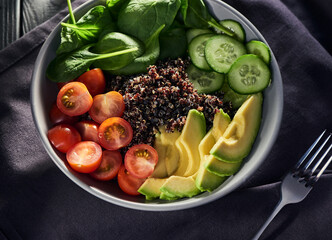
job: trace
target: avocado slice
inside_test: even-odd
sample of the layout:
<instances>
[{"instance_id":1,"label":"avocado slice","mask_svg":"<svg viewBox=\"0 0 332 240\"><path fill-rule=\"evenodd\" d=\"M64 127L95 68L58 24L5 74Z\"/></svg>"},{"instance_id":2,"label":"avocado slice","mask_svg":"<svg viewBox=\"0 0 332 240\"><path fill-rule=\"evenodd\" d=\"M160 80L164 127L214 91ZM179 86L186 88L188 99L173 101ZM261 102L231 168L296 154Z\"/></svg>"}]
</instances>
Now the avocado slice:
<instances>
[{"instance_id":1,"label":"avocado slice","mask_svg":"<svg viewBox=\"0 0 332 240\"><path fill-rule=\"evenodd\" d=\"M195 182L197 188L202 191L206 191L210 192L212 191L221 185L227 178L226 176L219 176L206 170L204 166L206 162L208 157L212 155L205 155L202 161L201 167L199 169L196 177Z\"/></svg>"},{"instance_id":2,"label":"avocado slice","mask_svg":"<svg viewBox=\"0 0 332 240\"><path fill-rule=\"evenodd\" d=\"M228 114L226 113L221 109L216 113L214 117L212 131L212 133L215 139L219 139L224 133L229 124L230 124L231 120Z\"/></svg>"},{"instance_id":3,"label":"avocado slice","mask_svg":"<svg viewBox=\"0 0 332 240\"><path fill-rule=\"evenodd\" d=\"M156 150L158 154L158 161L153 173L152 173L151 177L158 178L163 178L168 177L168 175L166 167L166 154L167 146L162 142L162 138L161 137L162 133L157 133L155 136L154 146L153 146Z\"/></svg>"},{"instance_id":4,"label":"avocado slice","mask_svg":"<svg viewBox=\"0 0 332 240\"><path fill-rule=\"evenodd\" d=\"M211 128L201 141L198 148L199 150L201 160L202 162L202 158L203 160L205 155L209 155L209 153L211 149L214 145L216 142L215 138L212 133L212 129Z\"/></svg>"},{"instance_id":5,"label":"avocado slice","mask_svg":"<svg viewBox=\"0 0 332 240\"><path fill-rule=\"evenodd\" d=\"M174 174L175 175L180 176L184 176L184 174L186 171L188 164L188 155L186 150L182 143L182 141L180 141L180 136L176 141L175 143L176 147L179 152L179 156L180 156L179 160L179 164L177 169Z\"/></svg>"},{"instance_id":6,"label":"avocado slice","mask_svg":"<svg viewBox=\"0 0 332 240\"><path fill-rule=\"evenodd\" d=\"M168 200L169 201L178 199L179 198L173 195L168 194L163 192L161 192L160 197L160 199L164 200Z\"/></svg>"},{"instance_id":7,"label":"avocado slice","mask_svg":"<svg viewBox=\"0 0 332 240\"><path fill-rule=\"evenodd\" d=\"M166 195L175 196L179 198L187 197L191 197L196 195L200 193L201 192L196 186L195 181L193 176L186 177L178 176L172 176L168 178L167 179L165 183L164 183L160 189L160 191L166 194Z\"/></svg>"},{"instance_id":8,"label":"avocado slice","mask_svg":"<svg viewBox=\"0 0 332 240\"><path fill-rule=\"evenodd\" d=\"M198 147L201 141L204 137L206 133L206 123L205 119L204 114L192 108L188 113L185 126L184 127L181 134L180 139L187 153L188 157L188 163L187 168L183 176L190 176L194 174L198 171L200 164L200 156L199 152Z\"/></svg>"},{"instance_id":9,"label":"avocado slice","mask_svg":"<svg viewBox=\"0 0 332 240\"><path fill-rule=\"evenodd\" d=\"M145 181L140 187L138 190L138 192L146 196L146 199L149 200L157 198L159 198L161 193L160 188L165 182L166 180L166 178L149 178L145 180Z\"/></svg>"},{"instance_id":10,"label":"avocado slice","mask_svg":"<svg viewBox=\"0 0 332 240\"><path fill-rule=\"evenodd\" d=\"M237 162L241 160L249 154L258 132L260 125L261 120L262 108L263 97L261 93L252 95L248 98L238 110L235 115L222 137L220 137L216 143L212 148L210 152L215 158L228 162Z\"/></svg>"},{"instance_id":11,"label":"avocado slice","mask_svg":"<svg viewBox=\"0 0 332 240\"><path fill-rule=\"evenodd\" d=\"M221 176L228 176L232 175L238 171L241 166L242 162L243 161L235 162L225 162L215 158L213 155L208 155L204 164L204 168L210 172L216 175Z\"/></svg>"}]
</instances>

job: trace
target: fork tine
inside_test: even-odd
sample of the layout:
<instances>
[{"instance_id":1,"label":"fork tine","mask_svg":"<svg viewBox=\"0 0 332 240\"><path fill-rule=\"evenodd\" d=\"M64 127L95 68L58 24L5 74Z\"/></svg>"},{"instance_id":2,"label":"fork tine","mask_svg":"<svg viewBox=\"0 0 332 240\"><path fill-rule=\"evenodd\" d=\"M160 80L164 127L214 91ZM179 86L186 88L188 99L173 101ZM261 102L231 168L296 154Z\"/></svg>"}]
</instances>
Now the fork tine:
<instances>
[{"instance_id":1,"label":"fork tine","mask_svg":"<svg viewBox=\"0 0 332 240\"><path fill-rule=\"evenodd\" d=\"M315 165L311 171L313 173L315 172L318 167L325 157L332 147L332 143L329 147L321 157L317 163Z\"/></svg>"},{"instance_id":2,"label":"fork tine","mask_svg":"<svg viewBox=\"0 0 332 240\"><path fill-rule=\"evenodd\" d=\"M312 163L323 148L331 136L331 133L319 148L310 159L305 166L303 170L304 171L308 169L308 168Z\"/></svg>"},{"instance_id":3,"label":"fork tine","mask_svg":"<svg viewBox=\"0 0 332 240\"><path fill-rule=\"evenodd\" d=\"M326 128L322 133L315 141L310 147L304 154L300 159L296 165L295 168L295 170L297 170L307 157L311 152L313 149L317 144L322 137L326 131Z\"/></svg>"},{"instance_id":4,"label":"fork tine","mask_svg":"<svg viewBox=\"0 0 332 240\"><path fill-rule=\"evenodd\" d=\"M331 162L332 160L332 154L329 159L325 164L323 167L319 172L315 178L315 182L318 181L318 180L323 173Z\"/></svg>"}]
</instances>

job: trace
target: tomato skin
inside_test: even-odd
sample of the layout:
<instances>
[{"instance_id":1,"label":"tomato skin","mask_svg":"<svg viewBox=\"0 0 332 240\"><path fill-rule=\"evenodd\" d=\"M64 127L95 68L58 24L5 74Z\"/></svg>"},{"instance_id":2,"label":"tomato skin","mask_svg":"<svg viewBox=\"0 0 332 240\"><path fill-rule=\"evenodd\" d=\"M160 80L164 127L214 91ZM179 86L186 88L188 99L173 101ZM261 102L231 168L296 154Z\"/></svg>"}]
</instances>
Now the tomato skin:
<instances>
[{"instance_id":1,"label":"tomato skin","mask_svg":"<svg viewBox=\"0 0 332 240\"><path fill-rule=\"evenodd\" d=\"M73 146L79 142L81 141L81 137L79 133L73 126L66 124L59 124L50 129L47 134L49 140L54 147L59 151L65 153Z\"/></svg>"},{"instance_id":2,"label":"tomato skin","mask_svg":"<svg viewBox=\"0 0 332 240\"><path fill-rule=\"evenodd\" d=\"M93 141L97 143L99 143L98 131L99 125L99 124L93 121L88 120L84 120L79 122L78 121L75 125L76 130L77 129L81 136L82 137L82 141Z\"/></svg>"},{"instance_id":3,"label":"tomato skin","mask_svg":"<svg viewBox=\"0 0 332 240\"><path fill-rule=\"evenodd\" d=\"M127 121L122 118L116 117L106 119L99 127L98 132L99 141L102 147L109 150L116 150L126 146L130 143L133 137L133 131L131 126Z\"/></svg>"},{"instance_id":4,"label":"tomato skin","mask_svg":"<svg viewBox=\"0 0 332 240\"><path fill-rule=\"evenodd\" d=\"M124 164L125 162L125 167L130 174L135 177L140 178L146 178L152 174L156 165L158 161L158 154L156 150L152 147L146 144L140 144L134 146L129 149L125 155Z\"/></svg>"},{"instance_id":5,"label":"tomato skin","mask_svg":"<svg viewBox=\"0 0 332 240\"><path fill-rule=\"evenodd\" d=\"M110 180L116 177L120 168L122 164L122 156L120 152L119 151L115 151L105 150L102 154L102 160L100 166L94 172L90 173L91 176L97 180L106 181Z\"/></svg>"},{"instance_id":6,"label":"tomato skin","mask_svg":"<svg viewBox=\"0 0 332 240\"><path fill-rule=\"evenodd\" d=\"M125 109L125 104L123 98L121 94L115 91L111 91L105 94L101 94L94 96L93 101L93 103L89 111L89 114L93 120L99 123L101 123L107 119L107 118L116 117L120 117L122 116Z\"/></svg>"},{"instance_id":7,"label":"tomato skin","mask_svg":"<svg viewBox=\"0 0 332 240\"><path fill-rule=\"evenodd\" d=\"M83 173L90 173L96 170L99 166L102 160L102 149L100 145L92 141L83 141L76 144L70 148L66 154L66 158L71 168L78 172Z\"/></svg>"},{"instance_id":8,"label":"tomato skin","mask_svg":"<svg viewBox=\"0 0 332 240\"><path fill-rule=\"evenodd\" d=\"M122 165L119 170L117 178L119 187L121 188L121 190L130 195L136 196L141 194L138 192L137 191L142 184L144 183L145 179L143 179L137 178L133 176L126 170L124 165Z\"/></svg>"},{"instance_id":9,"label":"tomato skin","mask_svg":"<svg viewBox=\"0 0 332 240\"><path fill-rule=\"evenodd\" d=\"M57 96L57 105L60 110L61 111L65 114L71 116L76 116L81 115L87 112L88 112L92 105L93 101L92 97L84 84L79 82L69 82L61 88Z\"/></svg>"},{"instance_id":10,"label":"tomato skin","mask_svg":"<svg viewBox=\"0 0 332 240\"><path fill-rule=\"evenodd\" d=\"M58 105L54 103L51 108L50 112L49 113L49 118L52 124L55 125L62 123L69 124L73 124L79 121L79 117L75 116L69 116L65 114L61 111L59 109L57 106Z\"/></svg>"},{"instance_id":11,"label":"tomato skin","mask_svg":"<svg viewBox=\"0 0 332 240\"><path fill-rule=\"evenodd\" d=\"M106 84L105 78L102 70L98 68L95 68L84 73L76 79L76 81L81 82L86 86L91 96L94 96L98 94L102 94L105 90Z\"/></svg>"}]
</instances>

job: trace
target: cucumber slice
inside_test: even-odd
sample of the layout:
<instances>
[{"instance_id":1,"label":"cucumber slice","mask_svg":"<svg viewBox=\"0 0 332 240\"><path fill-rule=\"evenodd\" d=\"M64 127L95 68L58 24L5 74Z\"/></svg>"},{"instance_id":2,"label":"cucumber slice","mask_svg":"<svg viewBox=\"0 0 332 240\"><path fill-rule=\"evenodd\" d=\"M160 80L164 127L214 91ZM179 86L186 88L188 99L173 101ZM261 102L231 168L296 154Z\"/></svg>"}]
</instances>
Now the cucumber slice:
<instances>
[{"instance_id":1,"label":"cucumber slice","mask_svg":"<svg viewBox=\"0 0 332 240\"><path fill-rule=\"evenodd\" d=\"M271 55L269 47L264 43L260 41L254 40L250 40L246 45L248 52L248 53L257 55L257 56L261 57L266 64L269 64L271 60Z\"/></svg>"},{"instance_id":2,"label":"cucumber slice","mask_svg":"<svg viewBox=\"0 0 332 240\"><path fill-rule=\"evenodd\" d=\"M229 86L228 82L226 80L221 89L221 90L224 94L224 98L223 98L225 102L231 102L234 109L238 109L245 101L248 97L248 95L245 95L239 94L233 91Z\"/></svg>"},{"instance_id":3,"label":"cucumber slice","mask_svg":"<svg viewBox=\"0 0 332 240\"><path fill-rule=\"evenodd\" d=\"M264 89L269 85L270 81L271 73L269 68L266 64L261 58L256 55L252 54L248 54L240 57L234 62L229 71L227 75L230 88L236 92L240 94L250 94L262 91Z\"/></svg>"},{"instance_id":4,"label":"cucumber slice","mask_svg":"<svg viewBox=\"0 0 332 240\"><path fill-rule=\"evenodd\" d=\"M205 57L207 62L212 69L217 72L222 73L227 73L235 60L240 56L246 54L246 49L244 45L238 41L231 37L224 35L219 35L212 37L207 41L205 49Z\"/></svg>"},{"instance_id":5,"label":"cucumber slice","mask_svg":"<svg viewBox=\"0 0 332 240\"><path fill-rule=\"evenodd\" d=\"M188 45L190 43L192 39L200 35L204 34L208 34L208 33L212 34L213 32L211 30L207 29L189 29L186 33L187 41Z\"/></svg>"},{"instance_id":6,"label":"cucumber slice","mask_svg":"<svg viewBox=\"0 0 332 240\"><path fill-rule=\"evenodd\" d=\"M234 20L230 19L226 19L219 22L221 25L231 30L234 34L234 38L241 42L244 42L246 37L246 34L244 29L240 23Z\"/></svg>"},{"instance_id":7,"label":"cucumber slice","mask_svg":"<svg viewBox=\"0 0 332 240\"><path fill-rule=\"evenodd\" d=\"M213 34L204 34L196 37L191 41L188 47L188 52L192 62L196 67L203 70L210 71L212 70L208 64L205 58L205 47L208 39L209 39L215 35Z\"/></svg>"},{"instance_id":8,"label":"cucumber slice","mask_svg":"<svg viewBox=\"0 0 332 240\"><path fill-rule=\"evenodd\" d=\"M201 70L197 68L192 64L187 68L188 77L189 79L193 84L198 93L212 93L218 91L222 86L225 78L224 74L222 74L215 72L209 72Z\"/></svg>"}]
</instances>

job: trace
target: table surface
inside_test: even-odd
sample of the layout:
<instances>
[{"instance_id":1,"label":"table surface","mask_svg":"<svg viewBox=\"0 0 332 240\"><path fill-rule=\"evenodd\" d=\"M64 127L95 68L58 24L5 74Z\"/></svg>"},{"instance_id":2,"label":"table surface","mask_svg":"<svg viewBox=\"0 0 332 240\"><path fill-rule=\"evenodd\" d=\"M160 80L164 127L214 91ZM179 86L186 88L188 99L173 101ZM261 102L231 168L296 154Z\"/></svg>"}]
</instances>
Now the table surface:
<instances>
[{"instance_id":1,"label":"table surface","mask_svg":"<svg viewBox=\"0 0 332 240\"><path fill-rule=\"evenodd\" d=\"M67 0L0 0L0 37L0 50L2 49L35 27L48 19L67 6ZM332 54L332 35L329 30L328 26L332 25L332 0L309 0L305 1L297 0L281 0L303 23L320 43Z\"/></svg>"}]
</instances>

